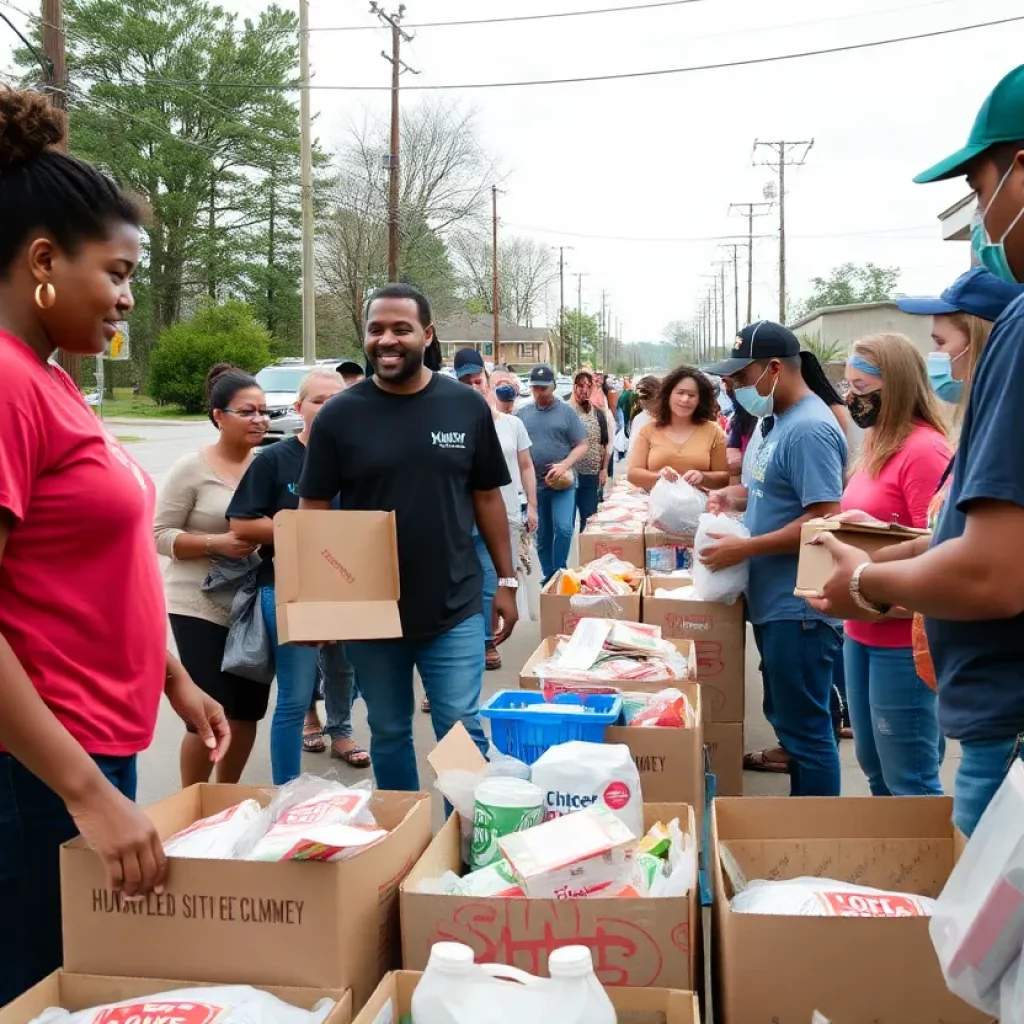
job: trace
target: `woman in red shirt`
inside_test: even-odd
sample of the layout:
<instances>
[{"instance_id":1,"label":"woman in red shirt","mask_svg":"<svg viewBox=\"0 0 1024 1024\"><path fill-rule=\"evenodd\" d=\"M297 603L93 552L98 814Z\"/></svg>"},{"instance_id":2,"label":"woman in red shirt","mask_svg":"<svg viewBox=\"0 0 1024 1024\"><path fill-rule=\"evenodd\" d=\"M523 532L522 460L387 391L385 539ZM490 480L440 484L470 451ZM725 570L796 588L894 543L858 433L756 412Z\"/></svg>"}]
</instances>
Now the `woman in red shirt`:
<instances>
[{"instance_id":1,"label":"woman in red shirt","mask_svg":"<svg viewBox=\"0 0 1024 1024\"><path fill-rule=\"evenodd\" d=\"M132 897L162 885L166 865L160 840L149 818L134 804L136 755L151 742L161 693L166 693L178 714L205 736L213 760L220 759L229 737L222 710L197 688L166 650L166 621L162 586L152 542L155 486L97 419L70 378L49 359L57 349L86 356L99 355L133 305L129 282L140 256L139 214L132 202L102 172L53 148L64 138L63 119L40 94L0 89L0 406L0 920L0 1006L62 964L59 846L80 832L104 861L110 886Z\"/></svg>"},{"instance_id":2,"label":"woman in red shirt","mask_svg":"<svg viewBox=\"0 0 1024 1024\"><path fill-rule=\"evenodd\" d=\"M928 507L949 461L950 453L940 408L929 383L925 360L909 339L897 333L869 337L855 343L846 366L850 417L866 432L862 452L844 493L843 512L848 519L866 518L918 528L927 527ZM873 622L846 621L844 651L847 696L857 758L874 795L942 795L938 771L944 748L938 722L936 693L918 677L914 664L911 619L896 618Z\"/></svg>"}]
</instances>

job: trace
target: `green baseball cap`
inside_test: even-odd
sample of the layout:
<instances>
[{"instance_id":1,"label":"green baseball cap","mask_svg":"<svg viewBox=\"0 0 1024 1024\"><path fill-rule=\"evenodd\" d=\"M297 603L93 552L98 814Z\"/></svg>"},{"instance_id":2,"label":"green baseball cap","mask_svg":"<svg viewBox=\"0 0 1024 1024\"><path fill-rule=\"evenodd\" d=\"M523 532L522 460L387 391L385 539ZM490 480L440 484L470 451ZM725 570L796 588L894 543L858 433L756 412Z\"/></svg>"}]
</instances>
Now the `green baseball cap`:
<instances>
[{"instance_id":1,"label":"green baseball cap","mask_svg":"<svg viewBox=\"0 0 1024 1024\"><path fill-rule=\"evenodd\" d=\"M927 170L919 174L913 179L915 183L929 183L964 175L969 162L995 144L1024 141L1024 64L1010 72L999 82L984 102L977 116L965 146Z\"/></svg>"}]
</instances>

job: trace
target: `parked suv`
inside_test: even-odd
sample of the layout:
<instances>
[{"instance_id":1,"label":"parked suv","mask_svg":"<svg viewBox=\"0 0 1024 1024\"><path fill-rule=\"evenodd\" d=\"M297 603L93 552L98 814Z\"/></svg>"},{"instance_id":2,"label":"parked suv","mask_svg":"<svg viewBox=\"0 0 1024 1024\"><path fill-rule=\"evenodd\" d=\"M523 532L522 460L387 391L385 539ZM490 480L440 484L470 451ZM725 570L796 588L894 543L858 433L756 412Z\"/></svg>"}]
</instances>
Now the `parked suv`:
<instances>
[{"instance_id":1,"label":"parked suv","mask_svg":"<svg viewBox=\"0 0 1024 1024\"><path fill-rule=\"evenodd\" d=\"M294 407L297 400L300 383L313 370L321 369L335 370L341 360L322 360L313 366L305 364L301 359L283 359L277 363L263 368L255 376L257 382L264 391L270 419L265 442L277 441L301 432L303 428L303 420Z\"/></svg>"}]
</instances>

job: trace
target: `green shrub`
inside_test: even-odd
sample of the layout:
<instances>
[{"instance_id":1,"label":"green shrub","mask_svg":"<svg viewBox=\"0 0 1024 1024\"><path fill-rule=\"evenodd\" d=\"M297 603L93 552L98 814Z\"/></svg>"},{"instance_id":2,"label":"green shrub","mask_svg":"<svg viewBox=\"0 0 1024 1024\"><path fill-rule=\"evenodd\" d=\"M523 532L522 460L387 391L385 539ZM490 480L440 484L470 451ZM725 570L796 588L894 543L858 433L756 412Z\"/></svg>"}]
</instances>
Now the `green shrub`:
<instances>
[{"instance_id":1,"label":"green shrub","mask_svg":"<svg viewBox=\"0 0 1024 1024\"><path fill-rule=\"evenodd\" d=\"M255 318L250 307L245 303L233 301L219 306L210 306L203 309L190 321L176 324L164 330L151 356L149 393L157 402L177 404L189 413L202 413L206 408L205 381L208 371L217 362L228 362L252 374L272 361L270 333Z\"/></svg>"}]
</instances>

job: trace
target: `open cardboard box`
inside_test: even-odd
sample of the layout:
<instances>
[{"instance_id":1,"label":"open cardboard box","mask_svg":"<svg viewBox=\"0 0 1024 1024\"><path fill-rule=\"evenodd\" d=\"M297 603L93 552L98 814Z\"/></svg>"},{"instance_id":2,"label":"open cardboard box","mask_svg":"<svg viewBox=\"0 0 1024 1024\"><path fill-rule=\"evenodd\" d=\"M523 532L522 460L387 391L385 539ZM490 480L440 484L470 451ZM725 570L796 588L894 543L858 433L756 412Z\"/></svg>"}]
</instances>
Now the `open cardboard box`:
<instances>
[{"instance_id":1,"label":"open cardboard box","mask_svg":"<svg viewBox=\"0 0 1024 1024\"><path fill-rule=\"evenodd\" d=\"M97 976L56 971L0 1010L0 1024L27 1024L49 1008L60 1008L73 1013L99 1006L137 998L143 1001L146 997L184 988L209 987L223 983ZM350 1024L352 1013L351 992L325 989L278 987L260 984L256 987L295 1007L310 1010L324 998L335 1000L337 1004L326 1018L323 1024ZM204 1008L198 1007L199 1012L193 1021L176 1017L176 1024L201 1024L209 1018ZM126 1020L129 1015L125 1014L111 1020ZM144 1019L141 1013L135 1020Z\"/></svg>"},{"instance_id":2,"label":"open cardboard box","mask_svg":"<svg viewBox=\"0 0 1024 1024\"><path fill-rule=\"evenodd\" d=\"M549 951L564 945L583 944L591 948L597 973L603 985L652 986L702 989L703 954L700 899L697 885L682 898L594 898L573 900L435 895L416 891L421 879L441 877L447 870L463 875L459 816L457 812L449 817L400 887L403 965L408 971L425 969L431 945L439 941L459 941L473 948L477 962L510 964L535 974L546 974ZM427 756L436 774L455 769L479 772L486 763L460 723ZM644 802L644 829L678 817L681 829L699 843L700 837L691 805Z\"/></svg>"},{"instance_id":3,"label":"open cardboard box","mask_svg":"<svg viewBox=\"0 0 1024 1024\"><path fill-rule=\"evenodd\" d=\"M578 545L579 561L581 565L586 564L608 554L612 554L621 559L639 567L645 566L644 536L642 530L635 533L624 533L604 532L596 528L587 528L578 535Z\"/></svg>"},{"instance_id":4,"label":"open cardboard box","mask_svg":"<svg viewBox=\"0 0 1024 1024\"><path fill-rule=\"evenodd\" d=\"M817 534L824 532L834 533L837 540L856 548L863 553L865 560L870 559L878 550L916 538L930 536L930 531L911 528L896 524L875 525L842 523L827 519L813 519L805 523L801 529L801 542L799 554L796 585L794 591L795 596L806 598L816 596L832 574L833 560L831 553L823 546L810 543ZM910 614L900 609L894 609L887 617L906 618Z\"/></svg>"},{"instance_id":5,"label":"open cardboard box","mask_svg":"<svg viewBox=\"0 0 1024 1024\"><path fill-rule=\"evenodd\" d=\"M744 722L716 722L712 721L703 723L704 742L708 757L710 770L716 777L716 796L743 796Z\"/></svg>"},{"instance_id":6,"label":"open cardboard box","mask_svg":"<svg viewBox=\"0 0 1024 1024\"><path fill-rule=\"evenodd\" d=\"M403 636L398 606L400 591L395 513L391 512L286 510L274 516L275 592L277 621L280 643L337 640L393 639Z\"/></svg>"},{"instance_id":7,"label":"open cardboard box","mask_svg":"<svg viewBox=\"0 0 1024 1024\"><path fill-rule=\"evenodd\" d=\"M638 570L633 592L626 595L604 595L590 594L562 595L558 591L564 570L559 570L540 592L540 627L542 636L571 634L582 617L597 617L639 622L641 614L641 600L642 570Z\"/></svg>"},{"instance_id":8,"label":"open cardboard box","mask_svg":"<svg viewBox=\"0 0 1024 1024\"><path fill-rule=\"evenodd\" d=\"M681 569L688 569L692 568L694 534L673 534L649 525L644 529L645 555L645 567L650 572L669 572Z\"/></svg>"},{"instance_id":9,"label":"open cardboard box","mask_svg":"<svg viewBox=\"0 0 1024 1024\"><path fill-rule=\"evenodd\" d=\"M397 887L430 842L431 827L430 795L426 793L375 791L370 807L376 819L390 834L370 851L340 862L259 862L170 858L165 892L130 903L108 889L101 861L80 837L61 847L61 870L65 969L80 974L149 977L171 976L212 982L296 986L353 991L354 1007L362 1006L383 974L399 962ZM196 821L250 798L269 803L268 792L252 786L195 785L146 810L164 840Z\"/></svg>"},{"instance_id":10,"label":"open cardboard box","mask_svg":"<svg viewBox=\"0 0 1024 1024\"><path fill-rule=\"evenodd\" d=\"M693 992L661 988L634 988L621 987L606 989L615 1008L619 1024L700 1024L699 1003ZM419 971L404 970L390 973L384 978L371 999L355 1019L354 1024L395 1024L411 1014L412 995L422 975ZM539 1022L523 1022L523 1024L539 1024Z\"/></svg>"},{"instance_id":11,"label":"open cardboard box","mask_svg":"<svg viewBox=\"0 0 1024 1024\"><path fill-rule=\"evenodd\" d=\"M692 580L651 575L645 580L643 595L643 622L661 626L663 637L671 639L689 639L696 645L697 677L704 688L704 713L708 722L743 722L745 710L745 652L746 630L744 603L742 597L731 605L667 597L654 597L656 590L678 591L692 584Z\"/></svg>"},{"instance_id":12,"label":"open cardboard box","mask_svg":"<svg viewBox=\"0 0 1024 1024\"><path fill-rule=\"evenodd\" d=\"M768 1020L782 1024L807 1024L815 1009L838 1024L984 1024L989 1020L947 990L929 935L927 918L810 917L733 913L728 902L733 892L722 865L720 848L727 847L748 880L815 876L937 898L965 842L951 824L952 800L938 797L886 798L765 798L715 799L712 812L710 868L713 873L713 970L716 1018L720 1024L749 1024Z\"/></svg>"}]
</instances>

